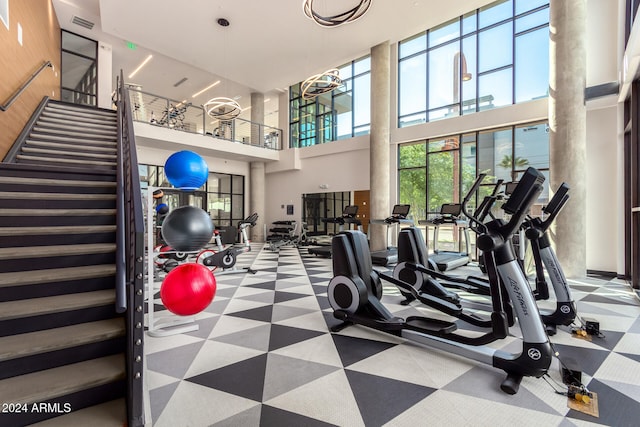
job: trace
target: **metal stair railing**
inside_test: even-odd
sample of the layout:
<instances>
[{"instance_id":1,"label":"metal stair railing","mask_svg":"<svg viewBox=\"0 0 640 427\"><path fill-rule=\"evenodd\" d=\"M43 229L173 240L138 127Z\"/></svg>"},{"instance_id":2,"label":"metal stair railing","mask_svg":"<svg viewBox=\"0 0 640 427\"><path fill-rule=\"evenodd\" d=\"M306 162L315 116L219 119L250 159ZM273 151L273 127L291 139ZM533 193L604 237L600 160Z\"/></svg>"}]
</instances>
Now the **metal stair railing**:
<instances>
[{"instance_id":1,"label":"metal stair railing","mask_svg":"<svg viewBox=\"0 0 640 427\"><path fill-rule=\"evenodd\" d=\"M133 121L146 123L167 128L240 143L272 150L282 150L283 131L281 129L246 120L238 117L232 120L224 120L214 119L209 116L201 105L195 105L186 101L180 101L141 91L134 86L128 88L129 98L133 111Z\"/></svg>"},{"instance_id":2,"label":"metal stair railing","mask_svg":"<svg viewBox=\"0 0 640 427\"><path fill-rule=\"evenodd\" d=\"M45 61L27 80L23 85L18 88L4 105L0 105L0 111L7 111L10 107L15 101L24 91L41 72L47 67L52 67L51 61Z\"/></svg>"},{"instance_id":3,"label":"metal stair railing","mask_svg":"<svg viewBox=\"0 0 640 427\"><path fill-rule=\"evenodd\" d=\"M144 224L141 191L131 109L128 92L124 84L122 69L118 79L117 98L116 102L118 113L118 159L117 182L117 243L116 266L116 310L125 314L127 334L127 412L129 427L144 426L143 386L143 368L144 312L143 308L144 298L143 280L144 254Z\"/></svg>"}]
</instances>

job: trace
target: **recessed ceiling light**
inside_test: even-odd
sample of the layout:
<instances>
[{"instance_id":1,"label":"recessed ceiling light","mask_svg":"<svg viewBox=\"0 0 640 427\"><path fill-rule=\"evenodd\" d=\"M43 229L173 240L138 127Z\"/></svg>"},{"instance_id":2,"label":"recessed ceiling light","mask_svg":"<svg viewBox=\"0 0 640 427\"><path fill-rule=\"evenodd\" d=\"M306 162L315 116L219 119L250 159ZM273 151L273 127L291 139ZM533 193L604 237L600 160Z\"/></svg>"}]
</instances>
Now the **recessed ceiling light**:
<instances>
[{"instance_id":1,"label":"recessed ceiling light","mask_svg":"<svg viewBox=\"0 0 640 427\"><path fill-rule=\"evenodd\" d=\"M150 54L128 77L128 78L132 78L136 74L152 59L152 55Z\"/></svg>"},{"instance_id":2,"label":"recessed ceiling light","mask_svg":"<svg viewBox=\"0 0 640 427\"><path fill-rule=\"evenodd\" d=\"M205 88L196 93L192 95L192 98L194 98L198 96L206 91L219 84L220 82L220 80L218 80Z\"/></svg>"}]
</instances>

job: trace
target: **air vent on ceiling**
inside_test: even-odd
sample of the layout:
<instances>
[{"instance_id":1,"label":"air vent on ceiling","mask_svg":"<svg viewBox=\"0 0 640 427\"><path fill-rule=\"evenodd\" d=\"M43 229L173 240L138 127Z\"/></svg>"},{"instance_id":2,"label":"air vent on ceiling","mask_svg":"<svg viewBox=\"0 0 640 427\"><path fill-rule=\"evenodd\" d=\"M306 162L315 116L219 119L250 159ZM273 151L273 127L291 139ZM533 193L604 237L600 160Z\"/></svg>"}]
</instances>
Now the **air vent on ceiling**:
<instances>
[{"instance_id":1,"label":"air vent on ceiling","mask_svg":"<svg viewBox=\"0 0 640 427\"><path fill-rule=\"evenodd\" d=\"M187 77L183 77L183 78L176 82L176 83L172 86L177 87L183 83L187 80L189 79Z\"/></svg>"},{"instance_id":2,"label":"air vent on ceiling","mask_svg":"<svg viewBox=\"0 0 640 427\"><path fill-rule=\"evenodd\" d=\"M72 18L71 22L80 26L86 28L90 30L96 25L92 22L74 15Z\"/></svg>"}]
</instances>

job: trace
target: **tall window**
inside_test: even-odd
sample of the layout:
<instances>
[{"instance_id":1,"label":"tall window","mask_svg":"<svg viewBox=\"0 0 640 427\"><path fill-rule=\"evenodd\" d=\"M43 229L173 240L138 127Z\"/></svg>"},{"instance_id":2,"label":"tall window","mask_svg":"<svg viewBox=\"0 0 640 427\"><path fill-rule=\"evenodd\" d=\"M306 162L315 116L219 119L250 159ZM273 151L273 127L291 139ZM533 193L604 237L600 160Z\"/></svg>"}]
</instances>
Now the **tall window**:
<instances>
[{"instance_id":1,"label":"tall window","mask_svg":"<svg viewBox=\"0 0 640 427\"><path fill-rule=\"evenodd\" d=\"M418 34L399 43L398 86L398 127L404 127L435 120L467 114L548 96L548 60L549 38L548 32L549 10L548 0L501 0Z\"/></svg>"},{"instance_id":2,"label":"tall window","mask_svg":"<svg viewBox=\"0 0 640 427\"><path fill-rule=\"evenodd\" d=\"M301 82L290 87L290 147L295 148L304 147L349 138L359 135L368 134L370 129L370 56L362 58L339 67L342 84L339 88L310 100L303 100L301 94Z\"/></svg>"},{"instance_id":3,"label":"tall window","mask_svg":"<svg viewBox=\"0 0 640 427\"><path fill-rule=\"evenodd\" d=\"M411 204L414 220L426 219L429 212L438 212L443 203L461 202L479 173L488 174L478 193L480 199L489 193L499 178L507 182L519 179L520 175L530 166L537 167L547 178L544 190L533 209L534 214L538 213L549 198L548 186L549 152L548 127L546 123L533 123L483 131L469 132L464 134L413 142L399 145L398 160L399 203ZM476 201L474 196L469 204L469 208L475 208Z\"/></svg>"},{"instance_id":4,"label":"tall window","mask_svg":"<svg viewBox=\"0 0 640 427\"><path fill-rule=\"evenodd\" d=\"M216 173L210 173L207 185L207 210L217 226L230 226L235 225L245 217L244 208L244 176Z\"/></svg>"}]
</instances>

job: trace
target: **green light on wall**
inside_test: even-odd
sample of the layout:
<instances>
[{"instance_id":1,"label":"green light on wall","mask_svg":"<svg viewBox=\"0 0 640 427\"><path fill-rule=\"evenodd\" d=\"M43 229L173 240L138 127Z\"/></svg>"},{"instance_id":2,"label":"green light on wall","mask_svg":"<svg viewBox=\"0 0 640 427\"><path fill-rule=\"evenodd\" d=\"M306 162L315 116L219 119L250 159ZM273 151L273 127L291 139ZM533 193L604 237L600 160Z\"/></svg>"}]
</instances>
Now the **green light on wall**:
<instances>
[{"instance_id":1,"label":"green light on wall","mask_svg":"<svg viewBox=\"0 0 640 427\"><path fill-rule=\"evenodd\" d=\"M127 48L132 49L130 50L135 50L137 49L137 45L135 43L131 42L126 42Z\"/></svg>"}]
</instances>

